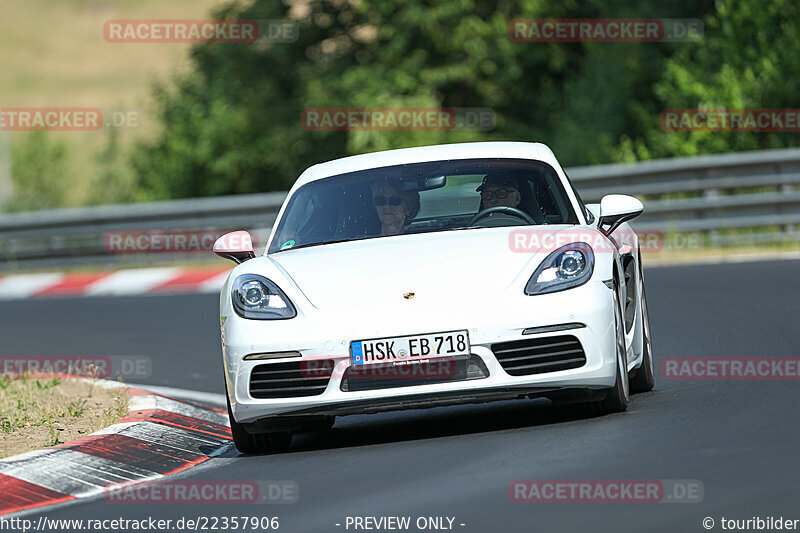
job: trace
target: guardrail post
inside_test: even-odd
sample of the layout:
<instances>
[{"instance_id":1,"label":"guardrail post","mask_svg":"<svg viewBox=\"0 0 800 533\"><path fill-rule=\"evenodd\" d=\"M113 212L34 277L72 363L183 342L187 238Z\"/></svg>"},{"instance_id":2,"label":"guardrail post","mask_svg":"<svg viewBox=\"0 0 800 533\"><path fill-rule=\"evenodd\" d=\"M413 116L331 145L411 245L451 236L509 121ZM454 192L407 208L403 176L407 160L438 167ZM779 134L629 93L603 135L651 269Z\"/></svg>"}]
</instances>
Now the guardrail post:
<instances>
[{"instance_id":1,"label":"guardrail post","mask_svg":"<svg viewBox=\"0 0 800 533\"><path fill-rule=\"evenodd\" d=\"M706 236L712 248L720 245L723 241L720 237L719 231L715 230L709 230L706 234Z\"/></svg>"}]
</instances>

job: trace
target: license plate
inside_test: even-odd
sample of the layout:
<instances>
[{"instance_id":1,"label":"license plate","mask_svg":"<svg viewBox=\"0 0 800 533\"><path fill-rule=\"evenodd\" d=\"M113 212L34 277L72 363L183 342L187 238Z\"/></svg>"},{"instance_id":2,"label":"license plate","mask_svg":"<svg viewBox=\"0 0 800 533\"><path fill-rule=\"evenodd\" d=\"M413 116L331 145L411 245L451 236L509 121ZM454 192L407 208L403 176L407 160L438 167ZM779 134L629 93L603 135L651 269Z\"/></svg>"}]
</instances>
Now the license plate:
<instances>
[{"instance_id":1,"label":"license plate","mask_svg":"<svg viewBox=\"0 0 800 533\"><path fill-rule=\"evenodd\" d=\"M353 341L350 345L351 361L354 366L380 363L406 363L439 358L467 355L471 354L468 334L468 330L456 331L397 337Z\"/></svg>"}]
</instances>

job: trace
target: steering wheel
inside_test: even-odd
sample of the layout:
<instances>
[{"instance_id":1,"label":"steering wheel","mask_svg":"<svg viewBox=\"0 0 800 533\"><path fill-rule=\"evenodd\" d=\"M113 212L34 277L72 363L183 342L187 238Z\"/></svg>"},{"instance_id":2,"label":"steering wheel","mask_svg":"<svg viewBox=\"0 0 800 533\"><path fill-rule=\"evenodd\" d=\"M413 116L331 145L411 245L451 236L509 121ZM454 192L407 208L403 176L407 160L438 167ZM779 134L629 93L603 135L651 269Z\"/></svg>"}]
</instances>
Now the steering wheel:
<instances>
[{"instance_id":1,"label":"steering wheel","mask_svg":"<svg viewBox=\"0 0 800 533\"><path fill-rule=\"evenodd\" d=\"M495 213L500 213L521 219L528 224L532 225L536 224L532 217L522 210L513 207L503 206L494 206L480 211L472 217L467 226L473 226L479 221Z\"/></svg>"}]
</instances>

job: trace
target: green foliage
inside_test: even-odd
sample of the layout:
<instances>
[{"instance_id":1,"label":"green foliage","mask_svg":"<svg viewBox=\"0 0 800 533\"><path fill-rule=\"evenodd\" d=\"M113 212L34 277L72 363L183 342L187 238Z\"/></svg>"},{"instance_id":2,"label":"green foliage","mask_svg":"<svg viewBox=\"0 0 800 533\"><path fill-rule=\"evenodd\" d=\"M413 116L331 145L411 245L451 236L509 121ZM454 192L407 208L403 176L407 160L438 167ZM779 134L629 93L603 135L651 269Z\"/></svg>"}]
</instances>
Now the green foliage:
<instances>
[{"instance_id":1,"label":"green foliage","mask_svg":"<svg viewBox=\"0 0 800 533\"><path fill-rule=\"evenodd\" d=\"M0 415L0 432L5 433L12 433L16 430L24 426L20 421L5 415Z\"/></svg>"},{"instance_id":2,"label":"green foliage","mask_svg":"<svg viewBox=\"0 0 800 533\"><path fill-rule=\"evenodd\" d=\"M52 389L60 384L60 378L56 378L43 382L35 379L35 384L38 390L43 390Z\"/></svg>"},{"instance_id":3,"label":"green foliage","mask_svg":"<svg viewBox=\"0 0 800 533\"><path fill-rule=\"evenodd\" d=\"M550 145L566 165L625 161L710 152L796 145L795 135L754 133L726 134L661 132L658 114L667 107L792 107L800 56L790 53L797 44L799 6L788 0L778 0L766 6L752 0L679 0L665 4L641 0L600 0L590 3L549 0L522 0L518 3L469 0L435 3L414 0L310 0L301 4L258 0L251 4L229 4L213 16L234 19L296 19L300 25L298 42L260 45L202 44L192 48L192 70L157 88L158 120L165 128L159 137L135 148L133 163L144 197L165 198L286 190L304 168L318 162L355 153L417 145L478 140L540 140ZM558 17L704 18L706 38L700 43L523 43L510 40L507 27L512 19ZM402 107L490 107L496 111L497 129L489 131L305 131L299 121L305 107Z\"/></svg>"},{"instance_id":4,"label":"green foliage","mask_svg":"<svg viewBox=\"0 0 800 533\"><path fill-rule=\"evenodd\" d=\"M78 417L82 416L85 411L87 400L85 399L80 399L74 401L67 405L67 415L70 417Z\"/></svg>"},{"instance_id":5,"label":"green foliage","mask_svg":"<svg viewBox=\"0 0 800 533\"><path fill-rule=\"evenodd\" d=\"M662 108L729 108L798 108L797 88L800 58L796 52L800 38L800 4L792 0L773 0L767 3L744 0L717 0L714 12L705 17L705 39L701 42L682 46L666 61L664 74L654 87L655 95ZM619 155L626 152L642 159L798 146L800 135L794 133L738 132L662 132L654 121L641 136L620 146Z\"/></svg>"},{"instance_id":6,"label":"green foliage","mask_svg":"<svg viewBox=\"0 0 800 533\"><path fill-rule=\"evenodd\" d=\"M87 203L95 204L131 203L138 198L136 178L129 163L129 155L124 150L120 142L118 129L113 128L108 129L105 147L96 155L95 160L98 173L92 180L90 191L87 197Z\"/></svg>"},{"instance_id":7,"label":"green foliage","mask_svg":"<svg viewBox=\"0 0 800 533\"><path fill-rule=\"evenodd\" d=\"M799 133L663 132L658 113L667 108L795 108L799 73L800 3L789 0L678 0L660 3L649 0L524 0L512 1L458 0L436 3L419 0L316 0L281 2L270 0L238 0L221 7L210 17L259 20L292 19L299 23L299 39L294 43L198 44L191 49L190 68L154 87L155 118L162 130L131 148L113 128L80 187L75 187L78 162L57 134L21 131L13 135L12 168L14 192L3 207L10 211L173 198L286 190L304 169L318 162L357 153L428 144L482 140L538 140L550 145L565 165L609 163L698 154L795 146L800 144ZM706 34L700 43L522 43L509 39L509 22L516 18L598 18L703 18ZM308 131L301 128L300 115L306 107L489 107L496 112L496 128L491 131Z\"/></svg>"},{"instance_id":8,"label":"green foliage","mask_svg":"<svg viewBox=\"0 0 800 533\"><path fill-rule=\"evenodd\" d=\"M4 202L3 209L10 212L46 209L63 206L64 197L70 182L69 174L70 170L64 143L50 138L49 133L36 131L25 135L12 152L11 168L13 180L14 193Z\"/></svg>"},{"instance_id":9,"label":"green foliage","mask_svg":"<svg viewBox=\"0 0 800 533\"><path fill-rule=\"evenodd\" d=\"M61 444L63 444L63 442L60 438L54 425L51 417L48 416L46 420L48 427L49 439L45 442L44 446L49 447Z\"/></svg>"}]
</instances>

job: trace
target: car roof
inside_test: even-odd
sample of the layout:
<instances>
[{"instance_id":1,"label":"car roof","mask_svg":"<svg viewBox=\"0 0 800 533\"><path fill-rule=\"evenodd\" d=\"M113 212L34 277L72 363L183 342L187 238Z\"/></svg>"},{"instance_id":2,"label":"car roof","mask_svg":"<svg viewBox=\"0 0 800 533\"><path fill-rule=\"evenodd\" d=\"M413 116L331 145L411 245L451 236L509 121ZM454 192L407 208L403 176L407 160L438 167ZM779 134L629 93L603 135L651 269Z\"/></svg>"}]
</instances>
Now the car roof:
<instances>
[{"instance_id":1,"label":"car roof","mask_svg":"<svg viewBox=\"0 0 800 533\"><path fill-rule=\"evenodd\" d=\"M314 165L306 170L298 179L290 192L310 182L341 174L374 168L413 163L444 160L494 158L528 159L541 161L549 164L558 170L560 167L552 151L545 144L532 142L517 142L500 141L496 142L478 142L447 144L389 150L346 157Z\"/></svg>"}]
</instances>

